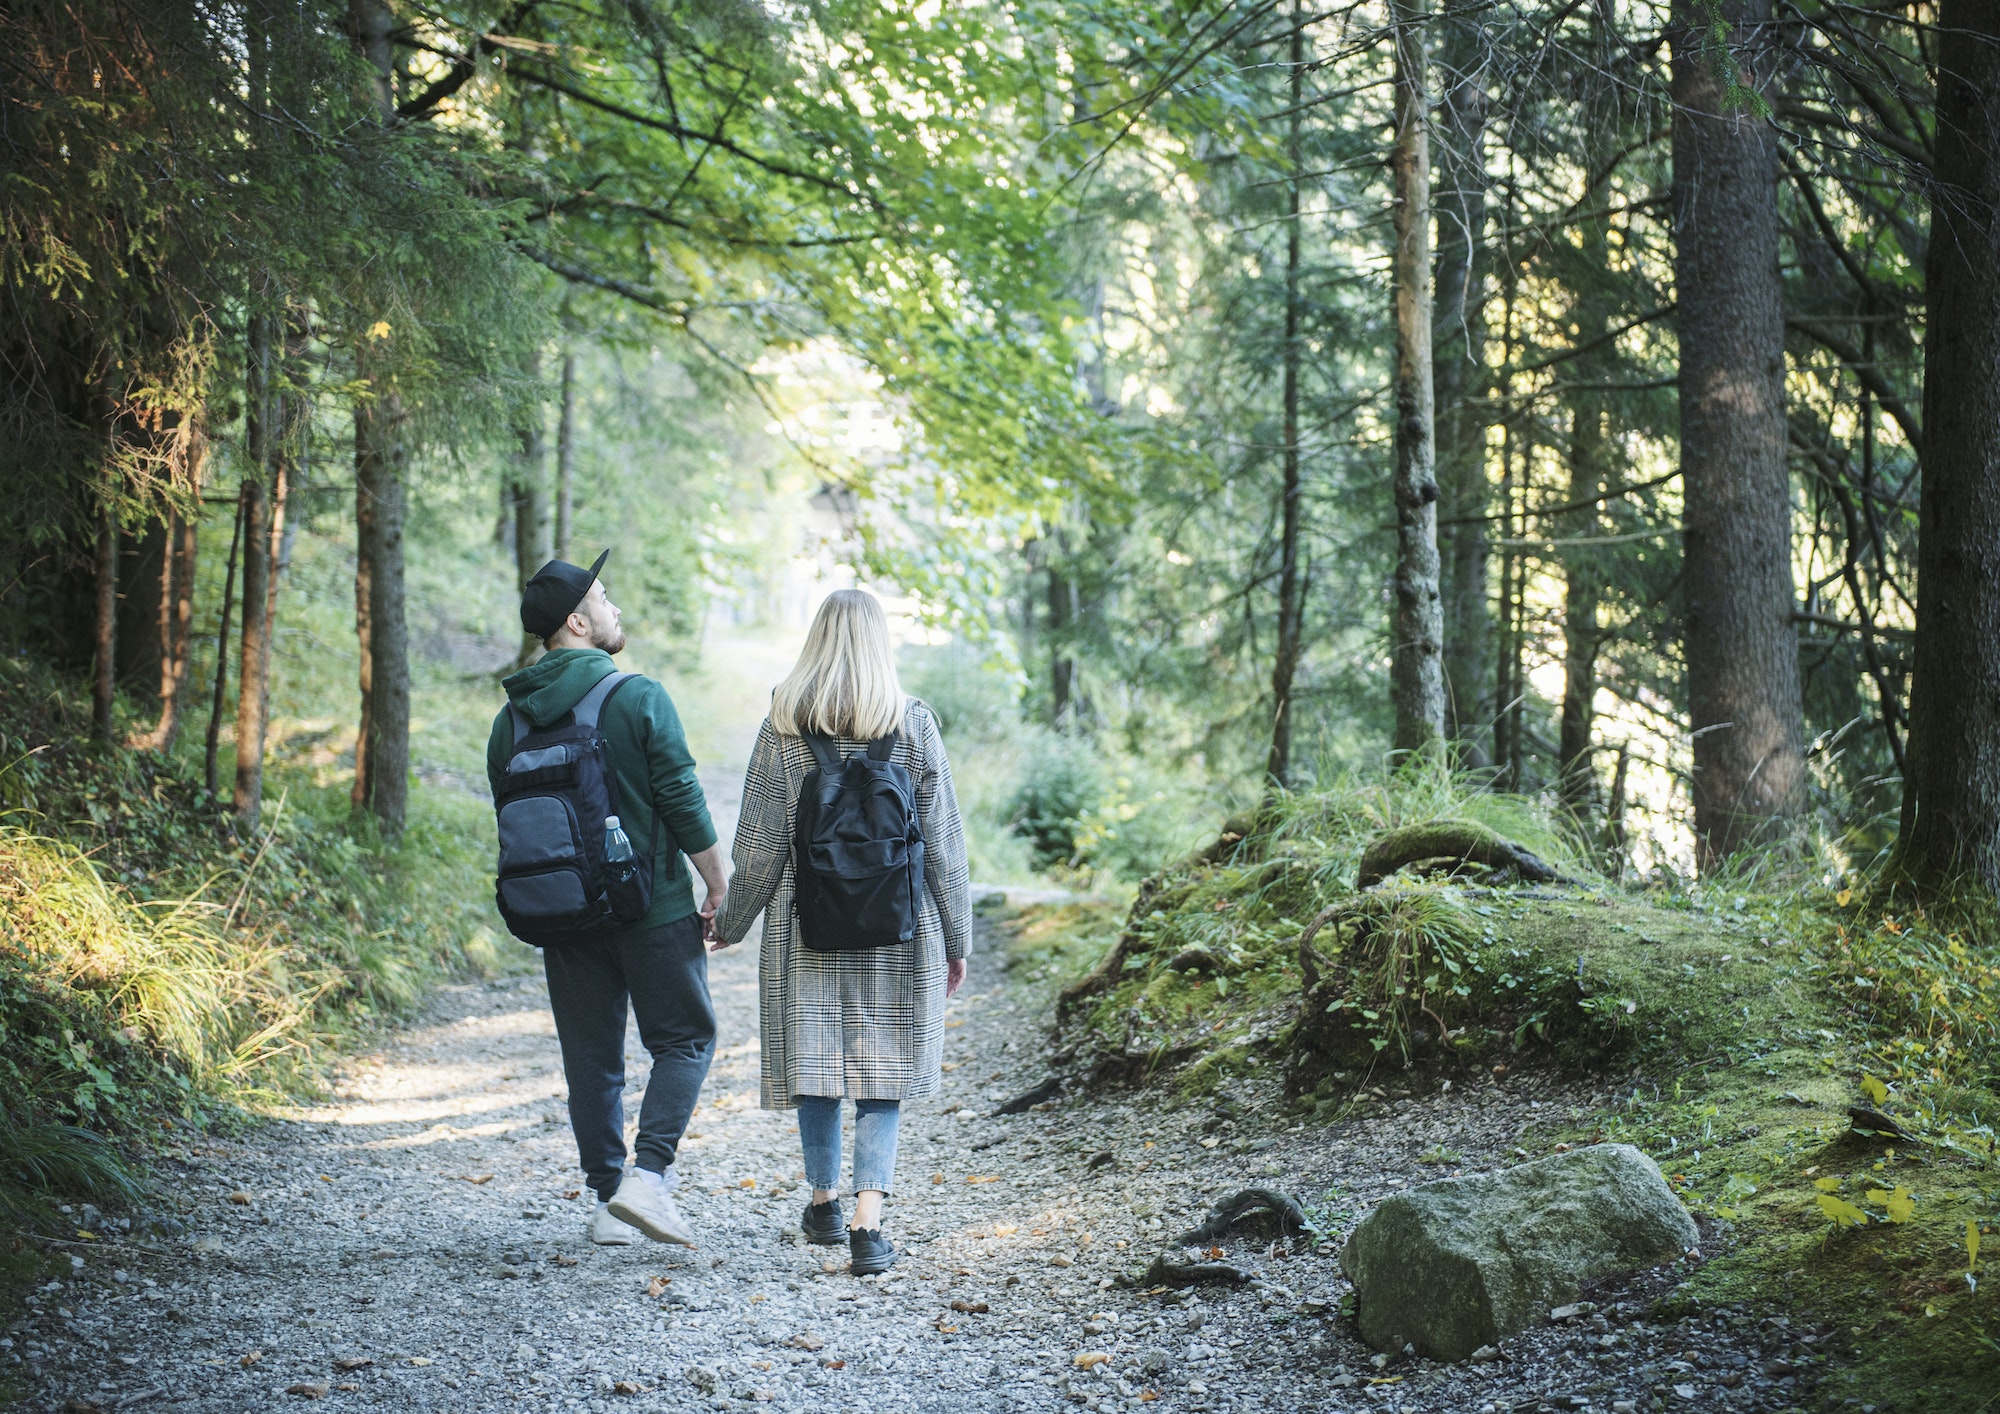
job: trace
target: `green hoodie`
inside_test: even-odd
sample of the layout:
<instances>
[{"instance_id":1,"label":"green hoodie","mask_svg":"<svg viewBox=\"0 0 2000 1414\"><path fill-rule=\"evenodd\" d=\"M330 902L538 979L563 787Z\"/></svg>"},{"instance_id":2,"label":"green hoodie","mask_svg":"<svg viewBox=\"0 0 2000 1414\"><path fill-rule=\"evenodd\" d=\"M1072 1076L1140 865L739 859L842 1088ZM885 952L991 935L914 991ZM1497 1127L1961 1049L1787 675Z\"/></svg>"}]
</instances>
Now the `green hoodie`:
<instances>
[{"instance_id":1,"label":"green hoodie","mask_svg":"<svg viewBox=\"0 0 2000 1414\"><path fill-rule=\"evenodd\" d=\"M653 900L647 916L635 927L652 928L680 920L696 913L691 879L681 857L707 849L717 841L680 720L662 684L641 676L618 688L604 710L598 727L607 744L607 761L616 779L622 826L637 848L643 849L660 821ZM610 655L595 649L556 649L502 682L510 701L538 728L558 723L601 678L616 670ZM514 744L511 716L504 708L496 717L488 743L488 776L495 793Z\"/></svg>"}]
</instances>

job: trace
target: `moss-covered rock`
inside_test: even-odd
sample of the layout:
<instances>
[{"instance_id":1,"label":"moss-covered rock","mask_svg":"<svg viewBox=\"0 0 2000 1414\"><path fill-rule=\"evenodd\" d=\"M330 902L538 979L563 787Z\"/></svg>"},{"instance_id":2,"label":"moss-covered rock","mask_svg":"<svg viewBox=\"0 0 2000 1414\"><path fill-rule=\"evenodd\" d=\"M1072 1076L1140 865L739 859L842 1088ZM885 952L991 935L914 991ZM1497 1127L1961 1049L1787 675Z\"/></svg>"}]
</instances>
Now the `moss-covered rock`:
<instances>
[{"instance_id":1,"label":"moss-covered rock","mask_svg":"<svg viewBox=\"0 0 2000 1414\"><path fill-rule=\"evenodd\" d=\"M1629 1145L1605 1143L1485 1175L1439 1180L1388 1198L1358 1225L1342 1252L1342 1268L1356 1288L1356 1316L1364 1339L1381 1351L1400 1352L1408 1343L1430 1358L1458 1360L1544 1319L1553 1307L1574 1299L1582 1281L1672 1260L1696 1244L1696 1228L1651 1159Z\"/></svg>"}]
</instances>

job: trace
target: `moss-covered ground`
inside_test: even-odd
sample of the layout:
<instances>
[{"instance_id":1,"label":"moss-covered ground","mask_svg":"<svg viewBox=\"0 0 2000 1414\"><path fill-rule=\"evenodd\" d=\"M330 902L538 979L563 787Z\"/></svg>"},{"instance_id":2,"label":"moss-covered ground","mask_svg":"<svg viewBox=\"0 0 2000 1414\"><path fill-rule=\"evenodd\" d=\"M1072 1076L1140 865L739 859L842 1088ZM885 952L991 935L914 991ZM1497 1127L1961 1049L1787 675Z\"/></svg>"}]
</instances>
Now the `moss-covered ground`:
<instances>
[{"instance_id":1,"label":"moss-covered ground","mask_svg":"<svg viewBox=\"0 0 2000 1414\"><path fill-rule=\"evenodd\" d=\"M1255 825L1238 822L1213 848L1146 882L1129 914L1087 905L1021 912L1011 920L1013 972L1051 990L1060 1039L1098 1078L1201 1092L1255 1069L1283 1068L1294 1112L1327 1121L1365 1116L1382 1091L1435 1088L1476 1067L1503 1074L1544 1067L1595 1072L1620 1099L1596 1113L1521 1137L1523 1153L1603 1140L1633 1143L1654 1157L1693 1213L1712 1222L1713 1250L1661 1301L1665 1312L1722 1304L1833 1327L1822 1397L1888 1411L1982 1410L2000 1401L2000 1278L1978 1246L2000 1249L2000 1157L1996 1157L1993 1027L2000 1010L2000 944L1978 926L1950 930L1827 878L1793 878L1783 886L1623 887L1599 876L1554 833L1515 817L1521 839L1559 862L1558 883L1525 886L1479 869L1421 878L1400 875L1365 895L1353 889L1354 863L1371 835L1423 811L1465 811L1469 802L1435 798L1387 810L1385 794L1299 800ZM1337 915L1313 940L1318 988L1309 992L1297 940L1326 909ZM1513 803L1469 804L1504 831Z\"/></svg>"}]
</instances>

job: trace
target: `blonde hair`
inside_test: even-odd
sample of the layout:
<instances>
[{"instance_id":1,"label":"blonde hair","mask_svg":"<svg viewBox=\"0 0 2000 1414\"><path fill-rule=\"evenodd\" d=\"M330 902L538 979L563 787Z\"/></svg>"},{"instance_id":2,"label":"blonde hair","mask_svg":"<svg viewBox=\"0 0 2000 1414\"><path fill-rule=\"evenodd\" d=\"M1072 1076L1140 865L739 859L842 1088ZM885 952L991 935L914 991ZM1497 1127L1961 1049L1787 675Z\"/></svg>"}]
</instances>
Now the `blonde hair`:
<instances>
[{"instance_id":1,"label":"blonde hair","mask_svg":"<svg viewBox=\"0 0 2000 1414\"><path fill-rule=\"evenodd\" d=\"M784 735L812 734L870 740L891 734L901 725L905 699L897 676L887 617L877 599L865 590L847 589L832 593L818 610L795 668L774 690L770 719L774 728Z\"/></svg>"}]
</instances>

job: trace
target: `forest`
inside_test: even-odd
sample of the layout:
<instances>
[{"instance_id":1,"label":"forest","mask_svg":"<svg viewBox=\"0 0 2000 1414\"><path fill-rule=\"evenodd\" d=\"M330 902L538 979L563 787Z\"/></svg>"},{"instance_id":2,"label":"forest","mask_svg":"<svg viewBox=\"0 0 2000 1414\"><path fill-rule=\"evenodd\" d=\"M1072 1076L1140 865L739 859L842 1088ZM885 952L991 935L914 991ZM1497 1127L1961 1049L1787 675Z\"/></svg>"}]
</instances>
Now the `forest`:
<instances>
[{"instance_id":1,"label":"forest","mask_svg":"<svg viewBox=\"0 0 2000 1414\"><path fill-rule=\"evenodd\" d=\"M973 978L1033 1012L1075 1102L1247 1118L1263 1104L1325 1142L1459 1083L1557 1087L1491 1164L1613 1139L1657 1158L1700 1227L1708 1263L1648 1298L1649 1321L1790 1321L1821 1333L1693 1407L1984 1409L2000 1376L2000 1319L1979 1253L2000 1212L2000 142L2000 6L1981 0L225 0L14 0L0 9L0 1239L1 1395L60 1402L44 1321L103 1235L196 1240L174 1172L259 1140L452 989L540 974L492 905L493 815L481 758L501 678L537 657L515 608L538 567L605 549L639 668L668 682L714 798L827 587L866 584L892 606L905 685L936 711L958 770L975 882L995 892ZM1351 1215L1311 1176L1299 1195L1327 1281ZM1234 1396L1163 1374L1177 1408L1288 1408L1281 1384ZM1113 1399L1111 1358L1061 1375L1064 1405ZM1679 1374L1652 1386L1548 1407L1665 1408ZM1481 1407L1413 1373L1403 1408Z\"/></svg>"}]
</instances>

